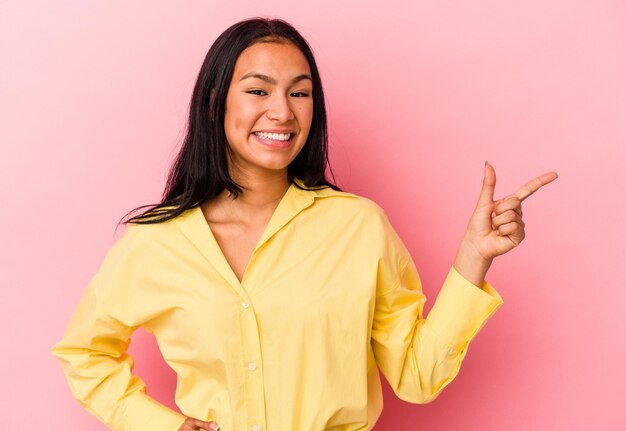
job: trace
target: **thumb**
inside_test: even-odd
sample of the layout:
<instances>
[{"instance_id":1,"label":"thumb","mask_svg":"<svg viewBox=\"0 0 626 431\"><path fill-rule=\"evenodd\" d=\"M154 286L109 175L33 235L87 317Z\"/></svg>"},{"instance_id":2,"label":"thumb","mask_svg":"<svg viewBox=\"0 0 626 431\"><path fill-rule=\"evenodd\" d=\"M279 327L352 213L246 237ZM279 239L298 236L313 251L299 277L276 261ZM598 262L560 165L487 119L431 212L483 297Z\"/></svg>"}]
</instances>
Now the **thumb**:
<instances>
[{"instance_id":1,"label":"thumb","mask_svg":"<svg viewBox=\"0 0 626 431\"><path fill-rule=\"evenodd\" d=\"M485 160L485 166L484 177L482 187L477 204L477 207L493 203L493 199L495 188L496 180L496 176L494 168Z\"/></svg>"}]
</instances>

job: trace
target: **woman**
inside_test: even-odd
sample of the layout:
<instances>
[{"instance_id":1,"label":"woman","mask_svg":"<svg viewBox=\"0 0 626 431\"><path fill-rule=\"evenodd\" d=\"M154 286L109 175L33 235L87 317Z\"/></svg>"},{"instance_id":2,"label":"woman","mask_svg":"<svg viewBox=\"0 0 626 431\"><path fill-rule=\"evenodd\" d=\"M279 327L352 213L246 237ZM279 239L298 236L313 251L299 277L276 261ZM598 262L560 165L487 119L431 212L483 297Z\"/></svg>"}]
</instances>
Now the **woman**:
<instances>
[{"instance_id":1,"label":"woman","mask_svg":"<svg viewBox=\"0 0 626 431\"><path fill-rule=\"evenodd\" d=\"M192 97L187 137L172 170L162 202L140 216L129 219L125 234L108 252L100 268L87 287L62 339L51 350L61 363L75 397L104 423L114 430L371 430L380 414L382 403L379 368L399 398L414 403L430 403L457 374L469 342L503 301L484 277L494 258L514 248L525 236L520 202L557 176L553 171L535 179L510 196L494 202L495 172L486 162L483 188L454 262L427 319L422 314L425 299L413 260L380 207L371 200L341 190L326 179L327 137L324 97L317 67L307 43L292 26L281 20L251 19L233 25L214 42L202 66ZM143 381L132 374L133 359L125 353L132 333L139 325L155 335L165 360L178 374L176 401L184 415L165 407L147 395Z\"/></svg>"}]
</instances>

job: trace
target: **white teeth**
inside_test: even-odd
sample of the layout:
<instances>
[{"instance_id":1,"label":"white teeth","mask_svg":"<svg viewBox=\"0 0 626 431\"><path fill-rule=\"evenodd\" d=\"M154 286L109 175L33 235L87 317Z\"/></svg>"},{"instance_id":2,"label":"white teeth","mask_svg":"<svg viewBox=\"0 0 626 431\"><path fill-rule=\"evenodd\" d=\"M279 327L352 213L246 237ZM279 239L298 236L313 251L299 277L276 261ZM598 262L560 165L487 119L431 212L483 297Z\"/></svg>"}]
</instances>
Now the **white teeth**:
<instances>
[{"instance_id":1,"label":"white teeth","mask_svg":"<svg viewBox=\"0 0 626 431\"><path fill-rule=\"evenodd\" d=\"M262 138L267 139L277 140L284 141L288 140L290 138L291 134L272 133L260 132L255 132L254 134Z\"/></svg>"}]
</instances>

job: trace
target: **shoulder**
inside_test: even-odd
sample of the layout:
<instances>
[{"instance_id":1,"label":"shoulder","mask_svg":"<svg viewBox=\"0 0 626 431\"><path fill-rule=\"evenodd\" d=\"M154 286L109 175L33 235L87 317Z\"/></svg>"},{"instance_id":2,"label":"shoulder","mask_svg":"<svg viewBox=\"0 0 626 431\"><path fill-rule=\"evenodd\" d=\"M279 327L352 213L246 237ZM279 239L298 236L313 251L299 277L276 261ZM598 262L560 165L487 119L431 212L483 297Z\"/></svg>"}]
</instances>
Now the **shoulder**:
<instances>
[{"instance_id":1,"label":"shoulder","mask_svg":"<svg viewBox=\"0 0 626 431\"><path fill-rule=\"evenodd\" d=\"M175 218L164 222L152 223L127 223L125 232L120 239L128 242L133 249L138 249L151 248L157 243L169 242L167 241L181 235L175 224Z\"/></svg>"},{"instance_id":2,"label":"shoulder","mask_svg":"<svg viewBox=\"0 0 626 431\"><path fill-rule=\"evenodd\" d=\"M313 218L318 226L330 229L340 236L347 235L354 239L353 243L371 250L386 259L390 259L395 262L403 262L409 259L409 253L404 243L391 223L386 211L373 199L353 193L341 192L329 189L315 199Z\"/></svg>"},{"instance_id":3,"label":"shoulder","mask_svg":"<svg viewBox=\"0 0 626 431\"><path fill-rule=\"evenodd\" d=\"M370 198L353 193L342 191L337 191L328 187L315 192L315 202L314 207L318 210L333 217L343 219L352 222L361 222L372 227L378 226L386 230L391 227L389 220L385 211L377 202Z\"/></svg>"},{"instance_id":4,"label":"shoulder","mask_svg":"<svg viewBox=\"0 0 626 431\"><path fill-rule=\"evenodd\" d=\"M338 191L329 187L325 187L317 190L311 190L315 197L321 200L327 200L331 203L336 204L358 206L369 207L372 209L380 208L377 203L369 198L353 193L345 191Z\"/></svg>"}]
</instances>

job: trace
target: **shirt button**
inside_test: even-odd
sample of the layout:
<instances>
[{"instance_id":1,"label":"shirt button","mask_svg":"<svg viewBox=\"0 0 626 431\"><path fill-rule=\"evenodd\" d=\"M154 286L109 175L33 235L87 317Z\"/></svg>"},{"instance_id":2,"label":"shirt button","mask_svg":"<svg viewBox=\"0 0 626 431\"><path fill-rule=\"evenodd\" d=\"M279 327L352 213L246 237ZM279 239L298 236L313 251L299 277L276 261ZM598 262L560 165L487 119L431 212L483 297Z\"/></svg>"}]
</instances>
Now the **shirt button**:
<instances>
[{"instance_id":1,"label":"shirt button","mask_svg":"<svg viewBox=\"0 0 626 431\"><path fill-rule=\"evenodd\" d=\"M256 364L254 362L250 362L248 365L248 369L251 371L254 371L256 368Z\"/></svg>"},{"instance_id":2,"label":"shirt button","mask_svg":"<svg viewBox=\"0 0 626 431\"><path fill-rule=\"evenodd\" d=\"M247 309L249 306L248 302L244 301L242 303L242 307L245 309Z\"/></svg>"},{"instance_id":3,"label":"shirt button","mask_svg":"<svg viewBox=\"0 0 626 431\"><path fill-rule=\"evenodd\" d=\"M252 431L260 431L261 428L260 425L256 424L253 424L252 429Z\"/></svg>"}]
</instances>

